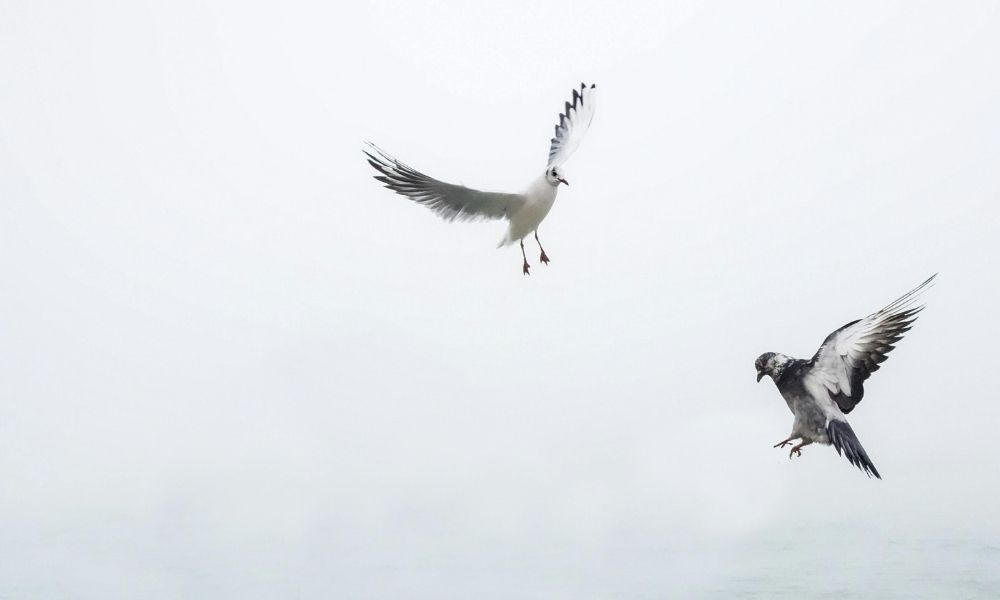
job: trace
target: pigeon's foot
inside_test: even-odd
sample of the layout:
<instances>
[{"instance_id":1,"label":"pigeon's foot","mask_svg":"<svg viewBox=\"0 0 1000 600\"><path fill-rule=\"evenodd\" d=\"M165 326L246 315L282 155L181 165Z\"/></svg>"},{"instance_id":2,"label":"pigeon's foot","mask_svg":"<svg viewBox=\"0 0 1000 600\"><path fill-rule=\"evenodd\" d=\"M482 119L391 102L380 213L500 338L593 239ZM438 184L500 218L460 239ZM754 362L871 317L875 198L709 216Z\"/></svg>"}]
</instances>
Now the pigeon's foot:
<instances>
[{"instance_id":1,"label":"pigeon's foot","mask_svg":"<svg viewBox=\"0 0 1000 600\"><path fill-rule=\"evenodd\" d=\"M791 459L793 455L797 456L801 456L801 448L812 443L811 441L807 440L800 443L792 448L789 454L789 459Z\"/></svg>"},{"instance_id":2,"label":"pigeon's foot","mask_svg":"<svg viewBox=\"0 0 1000 600\"><path fill-rule=\"evenodd\" d=\"M773 446L773 448L783 448L787 445L789 445L793 443L792 439L790 438L778 443Z\"/></svg>"},{"instance_id":3,"label":"pigeon's foot","mask_svg":"<svg viewBox=\"0 0 1000 600\"><path fill-rule=\"evenodd\" d=\"M525 261L523 264L523 274L526 275L530 275L529 268L530 270L530 265Z\"/></svg>"},{"instance_id":4,"label":"pigeon's foot","mask_svg":"<svg viewBox=\"0 0 1000 600\"><path fill-rule=\"evenodd\" d=\"M547 265L550 261L543 249L541 252L540 259L541 262Z\"/></svg>"}]
</instances>

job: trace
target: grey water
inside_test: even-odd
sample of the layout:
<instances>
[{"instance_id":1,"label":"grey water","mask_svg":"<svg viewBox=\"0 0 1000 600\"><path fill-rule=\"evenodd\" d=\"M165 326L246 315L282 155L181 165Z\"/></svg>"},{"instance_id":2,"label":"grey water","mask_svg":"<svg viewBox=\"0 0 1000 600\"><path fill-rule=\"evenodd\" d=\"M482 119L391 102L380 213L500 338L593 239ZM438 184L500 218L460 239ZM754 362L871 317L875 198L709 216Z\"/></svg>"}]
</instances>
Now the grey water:
<instances>
[{"instance_id":1,"label":"grey water","mask_svg":"<svg viewBox=\"0 0 1000 600\"><path fill-rule=\"evenodd\" d=\"M286 598L525 599L810 598L1000 598L1000 543L974 533L939 537L847 525L836 527L763 529L742 537L693 538L658 540L642 532L600 538L599 542L510 539L471 536L461 531L441 531L435 536L408 536L400 532L349 530L319 527L303 539L215 537L220 532L168 530L139 539L118 533L93 531L88 539L75 539L71 531L57 532L49 540L31 539L27 531L6 540L0 555L0 599L39 598Z\"/></svg>"},{"instance_id":2,"label":"grey water","mask_svg":"<svg viewBox=\"0 0 1000 600\"><path fill-rule=\"evenodd\" d=\"M415 555L375 566L370 564L347 576L349 593L344 597L373 598L475 598L589 599L744 598L754 599L813 598L964 598L1000 598L1000 546L995 541L972 538L950 539L900 536L885 538L860 530L842 530L764 534L733 542L693 542L636 546L610 544L600 549L553 547L516 552L490 551Z\"/></svg>"}]
</instances>

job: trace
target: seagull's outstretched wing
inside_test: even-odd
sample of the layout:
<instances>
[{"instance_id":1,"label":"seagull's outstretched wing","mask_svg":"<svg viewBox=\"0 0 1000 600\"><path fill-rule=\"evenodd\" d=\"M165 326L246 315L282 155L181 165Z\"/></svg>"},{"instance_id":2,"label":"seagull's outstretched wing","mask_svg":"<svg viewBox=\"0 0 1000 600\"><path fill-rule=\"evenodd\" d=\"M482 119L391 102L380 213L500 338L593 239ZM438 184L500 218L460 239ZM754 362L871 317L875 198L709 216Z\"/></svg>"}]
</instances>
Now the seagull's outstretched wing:
<instances>
[{"instance_id":1,"label":"seagull's outstretched wing","mask_svg":"<svg viewBox=\"0 0 1000 600\"><path fill-rule=\"evenodd\" d=\"M469 221L483 219L498 219L508 217L525 203L525 196L517 194L485 192L436 180L417 171L391 156L368 141L368 149L364 150L369 162L380 174L373 177L388 188L429 208L447 221Z\"/></svg>"},{"instance_id":2,"label":"seagull's outstretched wing","mask_svg":"<svg viewBox=\"0 0 1000 600\"><path fill-rule=\"evenodd\" d=\"M594 116L595 108L596 85L588 85L581 83L580 90L573 90L572 103L566 101L564 113L560 114L559 122L555 127L555 136L551 141L548 163L548 168L565 163L571 154L576 150L586 133Z\"/></svg>"},{"instance_id":3,"label":"seagull's outstretched wing","mask_svg":"<svg viewBox=\"0 0 1000 600\"><path fill-rule=\"evenodd\" d=\"M847 324L829 335L812 359L805 377L813 378L824 385L843 413L848 413L863 399L863 383L887 359L887 355L894 346L911 327L923 305L914 305L920 294L935 279L934 275L903 296L879 311L859 320Z\"/></svg>"}]
</instances>

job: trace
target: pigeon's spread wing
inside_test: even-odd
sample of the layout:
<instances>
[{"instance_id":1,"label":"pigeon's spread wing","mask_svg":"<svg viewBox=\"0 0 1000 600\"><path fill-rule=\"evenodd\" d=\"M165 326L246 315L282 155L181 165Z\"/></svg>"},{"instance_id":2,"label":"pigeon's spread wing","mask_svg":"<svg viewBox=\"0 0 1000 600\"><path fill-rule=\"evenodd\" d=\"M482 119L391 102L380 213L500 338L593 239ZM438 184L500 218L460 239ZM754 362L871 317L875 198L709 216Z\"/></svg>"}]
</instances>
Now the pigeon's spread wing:
<instances>
[{"instance_id":1,"label":"pigeon's spread wing","mask_svg":"<svg viewBox=\"0 0 1000 600\"><path fill-rule=\"evenodd\" d=\"M837 401L837 397L828 387L824 381L813 373L806 372L802 382L809 399L815 403L815 407L819 409L825 419L824 427L829 441L834 447L838 454L845 456L849 462L869 475L881 479L880 475L843 414L849 410L843 410L844 404ZM796 419L801 415L796 411Z\"/></svg>"},{"instance_id":2,"label":"pigeon's spread wing","mask_svg":"<svg viewBox=\"0 0 1000 600\"><path fill-rule=\"evenodd\" d=\"M368 159L369 164L380 173L373 178L383 183L386 187L427 207L443 218L449 221L467 221L483 219L498 219L508 217L525 203L525 199L523 195L481 191L443 182L422 174L386 153L373 144L368 143L368 148L364 152Z\"/></svg>"},{"instance_id":3,"label":"pigeon's spread wing","mask_svg":"<svg viewBox=\"0 0 1000 600\"><path fill-rule=\"evenodd\" d=\"M863 399L863 383L887 359L887 355L912 325L923 306L915 304L921 292L935 279L935 275L881 310L862 319L847 324L829 335L812 359L806 377L813 378L826 387L831 397L846 415Z\"/></svg>"},{"instance_id":4,"label":"pigeon's spread wing","mask_svg":"<svg viewBox=\"0 0 1000 600\"><path fill-rule=\"evenodd\" d=\"M872 475L881 480L880 474L867 454L847 420L833 419L828 422L826 430L831 443L839 455L843 455L853 465L865 472L870 478Z\"/></svg>"},{"instance_id":5,"label":"pigeon's spread wing","mask_svg":"<svg viewBox=\"0 0 1000 600\"><path fill-rule=\"evenodd\" d=\"M571 102L566 102L564 111L559 118L559 122L555 127L555 136L551 141L548 163L548 168L565 163L571 154L577 149L592 121L595 109L596 85L587 86L581 83L580 90L574 90Z\"/></svg>"}]
</instances>

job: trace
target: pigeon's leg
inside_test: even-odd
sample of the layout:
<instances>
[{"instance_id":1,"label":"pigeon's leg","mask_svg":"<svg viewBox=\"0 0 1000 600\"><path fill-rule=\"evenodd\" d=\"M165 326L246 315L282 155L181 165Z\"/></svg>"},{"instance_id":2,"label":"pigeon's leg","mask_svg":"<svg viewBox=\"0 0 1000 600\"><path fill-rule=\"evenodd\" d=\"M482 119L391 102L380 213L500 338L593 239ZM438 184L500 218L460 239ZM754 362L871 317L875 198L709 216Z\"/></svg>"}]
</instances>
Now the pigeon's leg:
<instances>
[{"instance_id":1,"label":"pigeon's leg","mask_svg":"<svg viewBox=\"0 0 1000 600\"><path fill-rule=\"evenodd\" d=\"M792 458L793 454L797 456L801 456L801 448L811 444L813 440L803 440L802 442L792 448L789 454L789 458Z\"/></svg>"},{"instance_id":2,"label":"pigeon's leg","mask_svg":"<svg viewBox=\"0 0 1000 600\"><path fill-rule=\"evenodd\" d=\"M541 252L540 261L546 264L546 265L550 262L542 246L538 237L537 228L534 232L535 238Z\"/></svg>"},{"instance_id":3,"label":"pigeon's leg","mask_svg":"<svg viewBox=\"0 0 1000 600\"><path fill-rule=\"evenodd\" d=\"M523 238L522 238L520 242L520 246L522 251L523 261L523 275L529 275L530 266L527 261L525 252Z\"/></svg>"},{"instance_id":4,"label":"pigeon's leg","mask_svg":"<svg viewBox=\"0 0 1000 600\"><path fill-rule=\"evenodd\" d=\"M790 444L795 440L800 438L800 436L792 436L774 445L773 448L782 448Z\"/></svg>"}]
</instances>

